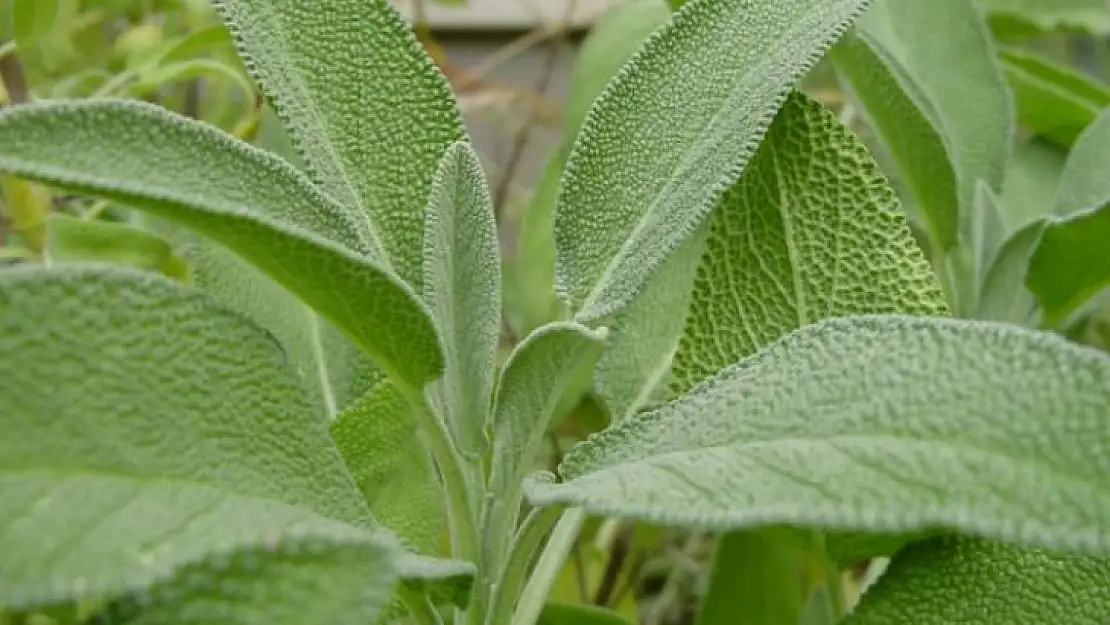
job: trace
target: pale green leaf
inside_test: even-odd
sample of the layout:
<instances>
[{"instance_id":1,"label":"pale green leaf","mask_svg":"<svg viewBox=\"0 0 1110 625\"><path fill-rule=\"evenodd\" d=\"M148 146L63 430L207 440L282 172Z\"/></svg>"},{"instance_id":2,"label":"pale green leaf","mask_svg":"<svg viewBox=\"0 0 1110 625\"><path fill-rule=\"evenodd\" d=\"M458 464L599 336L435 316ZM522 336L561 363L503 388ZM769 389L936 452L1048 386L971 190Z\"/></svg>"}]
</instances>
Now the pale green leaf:
<instances>
[{"instance_id":1,"label":"pale green leaf","mask_svg":"<svg viewBox=\"0 0 1110 625\"><path fill-rule=\"evenodd\" d=\"M866 5L866 0L802 0L786 3L769 0L696 0L683 6L668 23L655 32L609 84L589 112L569 158L555 214L558 289L571 304L580 320L594 320L617 312L633 298L670 253L705 219L715 201L738 177L794 82L805 73Z\"/></svg>"},{"instance_id":2,"label":"pale green leaf","mask_svg":"<svg viewBox=\"0 0 1110 625\"><path fill-rule=\"evenodd\" d=\"M176 625L187 621L226 625L302 625L306 623L372 623L389 598L395 571L380 549L353 541L326 540L309 537L215 554L184 567L152 587L117 599L85 621L85 625Z\"/></svg>"},{"instance_id":3,"label":"pale green leaf","mask_svg":"<svg viewBox=\"0 0 1110 625\"><path fill-rule=\"evenodd\" d=\"M1110 118L1110 107L1108 107L1082 132L1069 154L1060 178L1055 205L1055 213L1064 216L1082 211L1099 208L1110 201Z\"/></svg>"},{"instance_id":4,"label":"pale green leaf","mask_svg":"<svg viewBox=\"0 0 1110 625\"><path fill-rule=\"evenodd\" d=\"M987 274L1005 240L1006 235L1005 218L997 197L987 184L980 181L974 202L970 208L971 214L970 234L968 244L971 255L971 273L970 277L972 289L969 305L974 308L979 306L981 290Z\"/></svg>"},{"instance_id":5,"label":"pale green leaf","mask_svg":"<svg viewBox=\"0 0 1110 625\"><path fill-rule=\"evenodd\" d=\"M170 277L186 280L190 278L190 269L184 260L176 254L170 242L154 233L128 224L93 220L84 220L60 213L53 213L47 216L44 255L50 262L100 261L118 264L161 273Z\"/></svg>"},{"instance_id":6,"label":"pale green leaf","mask_svg":"<svg viewBox=\"0 0 1110 625\"><path fill-rule=\"evenodd\" d=\"M11 36L21 48L29 49L38 42L40 38L52 29L58 17L58 0L11 0L10 8L11 14Z\"/></svg>"},{"instance_id":7,"label":"pale green leaf","mask_svg":"<svg viewBox=\"0 0 1110 625\"><path fill-rule=\"evenodd\" d=\"M606 333L605 329L593 330L573 322L555 322L541 327L527 337L516 347L504 366L498 383L491 427L494 448L492 468L494 491L500 493L520 480L538 450L556 409L565 394L579 377L582 370L591 371L601 354Z\"/></svg>"},{"instance_id":8,"label":"pale green leaf","mask_svg":"<svg viewBox=\"0 0 1110 625\"><path fill-rule=\"evenodd\" d=\"M1013 107L1009 90L995 59L995 51L981 17L969 0L943 0L931 2L884 0L876 3L859 22L859 40L853 40L851 53L833 57L883 139L888 144L926 219L935 244L940 252L948 252L966 232L966 215L973 203L977 181L982 180L995 192L1001 188L1013 133ZM939 138L951 170L951 179L943 161L936 162ZM907 118L911 122L908 128L898 128ZM948 195L954 179L955 199ZM931 126L932 134L922 123L922 117ZM909 112L910 106L918 108L917 115ZM940 189L929 188L939 183Z\"/></svg>"},{"instance_id":9,"label":"pale green leaf","mask_svg":"<svg viewBox=\"0 0 1110 625\"><path fill-rule=\"evenodd\" d=\"M236 140L212 128L143 103L100 100L49 103L12 108L0 113L0 169L44 183L125 203L160 217L174 220L233 249L325 316L399 379L417 388L439 375L443 362L432 323L416 295L394 275L368 256L370 249L340 206L315 188L288 163Z\"/></svg>"},{"instance_id":10,"label":"pale green leaf","mask_svg":"<svg viewBox=\"0 0 1110 625\"><path fill-rule=\"evenodd\" d=\"M262 546L287 534L350 541L370 540L368 532L379 532L332 442L314 417L306 399L273 339L201 294L154 275L127 270L66 265L54 269L26 268L0 273L0 394L2 430L19 434L0 438L0 496L5 502L0 540L0 605L47 603L75 596L96 597L146 585L212 550ZM383 531L381 545L398 545Z\"/></svg>"},{"instance_id":11,"label":"pale green leaf","mask_svg":"<svg viewBox=\"0 0 1110 625\"><path fill-rule=\"evenodd\" d=\"M614 420L667 398L672 375L672 360L686 325L686 312L691 302L695 273L701 260L708 233L708 225L702 225L694 235L687 238L649 279L643 291L613 319L605 350L597 364L594 377L596 392L605 402Z\"/></svg>"},{"instance_id":12,"label":"pale green leaf","mask_svg":"<svg viewBox=\"0 0 1110 625\"><path fill-rule=\"evenodd\" d=\"M978 0L978 4L993 19L1015 22L1021 25L1045 31L1060 30L1078 30L1098 34L1110 34L1110 9L1104 0Z\"/></svg>"},{"instance_id":13,"label":"pale green leaf","mask_svg":"<svg viewBox=\"0 0 1110 625\"><path fill-rule=\"evenodd\" d=\"M737 621L737 614L743 614L743 625L772 625L799 624L804 598L806 552L798 544L771 531L736 532L723 535L718 540L711 571L709 587L699 609L697 625L734 625Z\"/></svg>"},{"instance_id":14,"label":"pale green leaf","mask_svg":"<svg viewBox=\"0 0 1110 625\"><path fill-rule=\"evenodd\" d=\"M1008 322L1027 326L1032 324L1036 307L1036 300L1026 285L1026 277L1031 258L1043 234L1046 224L1042 218L1030 222L1009 236L998 250L982 281L978 305L973 314L973 318Z\"/></svg>"},{"instance_id":15,"label":"pale green leaf","mask_svg":"<svg viewBox=\"0 0 1110 625\"><path fill-rule=\"evenodd\" d=\"M357 226L381 249L400 276L419 291L423 262L424 210L440 158L447 146L463 136L462 124L450 87L387 0L341 0L325 3L296 0L219 0L215 3L239 42L244 61L267 92L313 176L328 193L358 214Z\"/></svg>"},{"instance_id":16,"label":"pale green leaf","mask_svg":"<svg viewBox=\"0 0 1110 625\"><path fill-rule=\"evenodd\" d=\"M941 529L1046 548L1105 553L1109 551L1110 501L1104 477L1110 469L1106 407L1109 397L1110 356L1075 345L1058 336L990 322L892 315L871 315L821 321L794 332L751 357L725 369L665 407L637 415L573 448L559 469L563 481L531 480L528 495L535 505L569 504L597 514L718 530L784 524L885 534Z\"/></svg>"},{"instance_id":17,"label":"pale green leaf","mask_svg":"<svg viewBox=\"0 0 1110 625\"><path fill-rule=\"evenodd\" d=\"M785 104L743 176L715 210L695 286L686 328L674 365L677 391L683 391L727 366L753 354L790 331L826 317L871 313L942 314L946 306L931 270L914 241L894 195L863 144L817 103L796 92Z\"/></svg>"},{"instance_id":18,"label":"pale green leaf","mask_svg":"<svg viewBox=\"0 0 1110 625\"><path fill-rule=\"evenodd\" d=\"M525 333L562 316L562 306L555 294L555 248L553 220L563 171L574 141L593 102L620 68L641 46L648 35L664 23L671 14L660 0L632 0L611 6L593 26L579 49L564 108L562 146L551 156L535 189L533 197L522 220L517 251L515 288L522 311L520 330Z\"/></svg>"},{"instance_id":19,"label":"pale green leaf","mask_svg":"<svg viewBox=\"0 0 1110 625\"><path fill-rule=\"evenodd\" d=\"M1110 87L1064 65L1058 64L1043 56L1017 48L1006 48L999 51L1001 64L1014 95L1019 124L1030 130L1051 139L1064 147L1070 147L1079 135L1095 118L1100 110L1110 105Z\"/></svg>"},{"instance_id":20,"label":"pale green leaf","mask_svg":"<svg viewBox=\"0 0 1110 625\"><path fill-rule=\"evenodd\" d=\"M485 426L490 409L501 324L501 267L496 225L486 179L477 156L469 144L460 142L448 147L436 176L426 212L423 296L431 310L441 337L446 366L444 376L429 389L432 402L445 417L457 445L469 456L479 456L486 451Z\"/></svg>"},{"instance_id":21,"label":"pale green leaf","mask_svg":"<svg viewBox=\"0 0 1110 625\"><path fill-rule=\"evenodd\" d=\"M1067 151L1045 139L1034 137L1016 145L1007 167L1007 172L1002 191L998 198L1002 209L1007 234L1011 234L1033 221L1053 212L1060 178L1067 158Z\"/></svg>"},{"instance_id":22,"label":"pale green leaf","mask_svg":"<svg viewBox=\"0 0 1110 625\"><path fill-rule=\"evenodd\" d=\"M929 625L1007 623L1013 625L1042 625L1049 623L1076 625L1102 625L1110 611L1110 559L1063 555L970 538L943 537L908 547L896 557L876 584L867 591L852 617L844 621L845 625Z\"/></svg>"}]
</instances>

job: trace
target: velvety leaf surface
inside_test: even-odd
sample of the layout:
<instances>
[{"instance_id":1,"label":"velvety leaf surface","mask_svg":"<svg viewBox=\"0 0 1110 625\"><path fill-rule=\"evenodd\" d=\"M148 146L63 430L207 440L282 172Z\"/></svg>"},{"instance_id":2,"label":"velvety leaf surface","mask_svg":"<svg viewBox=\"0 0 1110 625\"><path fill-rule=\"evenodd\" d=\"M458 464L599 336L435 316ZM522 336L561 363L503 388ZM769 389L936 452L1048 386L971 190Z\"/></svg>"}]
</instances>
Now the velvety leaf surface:
<instances>
[{"instance_id":1,"label":"velvety leaf surface","mask_svg":"<svg viewBox=\"0 0 1110 625\"><path fill-rule=\"evenodd\" d=\"M0 544L4 556L0 604L48 602L73 594L93 596L145 584L212 549L254 545L303 527L308 535L353 540L377 529L332 443L313 413L274 340L196 291L155 276L117 269L65 265L52 270L22 269L0 273L0 368L3 430L15 434L0 439L0 485L5 503Z\"/></svg>"},{"instance_id":2,"label":"velvety leaf surface","mask_svg":"<svg viewBox=\"0 0 1110 625\"><path fill-rule=\"evenodd\" d=\"M1037 54L1017 48L1006 48L999 52L1000 61L1015 98L1018 121L1025 127L1052 140L1065 147L1070 147L1079 135L1110 102L1110 86L1096 81L1082 73Z\"/></svg>"},{"instance_id":3,"label":"velvety leaf surface","mask_svg":"<svg viewBox=\"0 0 1110 625\"><path fill-rule=\"evenodd\" d=\"M558 289L584 322L615 313L633 298L670 253L702 222L717 199L738 177L793 83L806 72L866 5L866 0L803 0L786 3L769 0L696 0L686 5L640 49L608 85L587 116L567 163L555 217Z\"/></svg>"},{"instance_id":4,"label":"velvety leaf surface","mask_svg":"<svg viewBox=\"0 0 1110 625\"><path fill-rule=\"evenodd\" d=\"M828 317L870 313L942 314L946 306L931 270L914 241L894 195L863 144L820 105L796 93L785 104L739 183L732 188L715 210L704 255L698 270L688 321L674 365L677 391L684 391L706 377L754 353L794 329Z\"/></svg>"},{"instance_id":5,"label":"velvety leaf surface","mask_svg":"<svg viewBox=\"0 0 1110 625\"><path fill-rule=\"evenodd\" d=\"M1056 193L1067 156L1067 150L1045 139L1034 137L1016 145L1007 168L1007 176L999 200L1005 221L1006 230L1009 235L1029 223L1055 211Z\"/></svg>"},{"instance_id":6,"label":"velvety leaf surface","mask_svg":"<svg viewBox=\"0 0 1110 625\"><path fill-rule=\"evenodd\" d=\"M1063 555L970 538L942 537L911 546L896 556L876 585L869 589L845 625L947 625L953 623L988 623L1003 622L1015 625L1042 625L1046 623L1066 623L1070 625L1102 625L1110 611L1110 559Z\"/></svg>"},{"instance_id":7,"label":"velvety leaf surface","mask_svg":"<svg viewBox=\"0 0 1110 625\"><path fill-rule=\"evenodd\" d=\"M463 135L462 123L449 86L387 0L344 0L322 3L297 0L218 0L216 4L239 42L243 58L270 97L310 171L326 191L359 217L356 224L383 252L399 275L418 290L422 277L424 210L440 158L447 146Z\"/></svg>"},{"instance_id":8,"label":"velvety leaf surface","mask_svg":"<svg viewBox=\"0 0 1110 625\"><path fill-rule=\"evenodd\" d=\"M459 142L448 148L440 165L428 204L425 243L423 295L432 312L440 334L446 365L443 378L435 382L431 391L432 403L443 414L456 443L468 456L477 457L486 451L485 426L490 408L501 323L501 267L496 225L486 179L477 156L470 145Z\"/></svg>"},{"instance_id":9,"label":"velvety leaf surface","mask_svg":"<svg viewBox=\"0 0 1110 625\"><path fill-rule=\"evenodd\" d=\"M0 115L0 168L44 183L125 203L160 217L174 220L233 249L325 316L399 379L419 388L440 373L442 361L435 332L422 304L397 277L366 255L372 251L341 207L314 187L288 163L211 128L149 105L132 102L91 100L80 102L56 102L9 109Z\"/></svg>"},{"instance_id":10,"label":"velvety leaf surface","mask_svg":"<svg viewBox=\"0 0 1110 625\"><path fill-rule=\"evenodd\" d=\"M939 250L946 251L955 245L960 232L960 215L973 204L977 180L985 181L992 190L1000 190L1013 133L1012 104L1005 80L997 65L988 32L970 0L944 0L928 3L896 1L877 2L861 19L858 26L863 41L854 45L868 47L838 61L848 81L895 157L923 212ZM938 150L919 118L924 116L945 149L955 182L956 200L942 198L940 191L928 188L939 173L942 190L949 185L941 163L933 162ZM903 116L910 105L918 109L918 115ZM909 128L898 128L905 118L910 120ZM878 62L885 68L866 67Z\"/></svg>"},{"instance_id":11,"label":"velvety leaf surface","mask_svg":"<svg viewBox=\"0 0 1110 625\"><path fill-rule=\"evenodd\" d=\"M1055 212L1060 215L1067 215L1086 210L1100 208L1110 201L1110 152L1107 148L1110 143L1110 108L1107 108L1084 130L1069 153L1065 166L1060 178L1056 199Z\"/></svg>"},{"instance_id":12,"label":"velvety leaf surface","mask_svg":"<svg viewBox=\"0 0 1110 625\"><path fill-rule=\"evenodd\" d=\"M1109 396L1110 357L1053 335L989 322L883 315L823 320L790 334L755 355L727 368L663 408L636 415L574 447L560 468L561 484L539 479L529 483L529 498L536 505L566 504L584 507L592 513L719 530L780 524L883 533L944 529L1041 547L1107 553L1110 506L1103 477L1110 468L1106 406Z\"/></svg>"}]
</instances>

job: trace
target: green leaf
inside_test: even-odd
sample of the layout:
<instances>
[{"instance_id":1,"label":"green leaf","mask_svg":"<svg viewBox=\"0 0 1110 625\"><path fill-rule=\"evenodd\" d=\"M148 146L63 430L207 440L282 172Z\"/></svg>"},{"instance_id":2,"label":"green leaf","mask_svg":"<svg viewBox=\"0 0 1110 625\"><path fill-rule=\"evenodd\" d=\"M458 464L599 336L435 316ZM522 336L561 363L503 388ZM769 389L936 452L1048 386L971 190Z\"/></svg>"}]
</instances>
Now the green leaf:
<instances>
[{"instance_id":1,"label":"green leaf","mask_svg":"<svg viewBox=\"0 0 1110 625\"><path fill-rule=\"evenodd\" d=\"M1026 277L1031 257L1042 237L1046 224L1042 218L1029 223L1009 236L999 249L982 282L978 307L974 312L973 318L1008 322L1028 326L1033 325L1037 301L1026 285Z\"/></svg>"},{"instance_id":2,"label":"green leaf","mask_svg":"<svg viewBox=\"0 0 1110 625\"><path fill-rule=\"evenodd\" d=\"M46 217L45 255L49 260L57 262L86 261L103 261L161 273L169 277L188 280L190 276L190 270L184 259L178 256L169 242L156 234L128 224L81 219L60 213L52 213Z\"/></svg>"},{"instance_id":3,"label":"green leaf","mask_svg":"<svg viewBox=\"0 0 1110 625\"><path fill-rule=\"evenodd\" d=\"M1110 502L1103 477L1110 468L1105 407L1110 399L1110 356L1075 345L1058 336L998 323L895 315L878 315L831 319L806 326L709 379L663 408L637 415L573 448L560 466L561 483L533 479L527 492L534 505L569 504L597 514L719 530L783 524L886 534L942 529L1050 549L1109 552Z\"/></svg>"},{"instance_id":4,"label":"green leaf","mask_svg":"<svg viewBox=\"0 0 1110 625\"><path fill-rule=\"evenodd\" d=\"M448 145L463 136L462 123L449 85L387 0L347 0L325 3L306 3L299 0L218 0L216 4L239 43L244 61L266 91L310 171L327 192L361 217L356 224L404 280L419 291L423 273L424 211L441 156Z\"/></svg>"},{"instance_id":5,"label":"green leaf","mask_svg":"<svg viewBox=\"0 0 1110 625\"><path fill-rule=\"evenodd\" d=\"M943 537L908 547L896 557L876 584L867 591L852 617L844 621L845 625L888 625L894 623L929 625L1006 622L1015 625L1041 625L1045 623L1099 625L1110 611L1110 559L1063 555L970 538Z\"/></svg>"},{"instance_id":6,"label":"green leaf","mask_svg":"<svg viewBox=\"0 0 1110 625\"><path fill-rule=\"evenodd\" d=\"M522 308L521 331L527 333L548 322L562 317L561 304L555 294L555 248L553 219L560 187L560 180L575 139L593 102L624 63L640 48L647 36L667 20L671 13L660 0L632 0L611 6L593 26L579 49L564 108L562 145L551 157L534 191L534 195L522 220L517 250L515 291Z\"/></svg>"},{"instance_id":7,"label":"green leaf","mask_svg":"<svg viewBox=\"0 0 1110 625\"><path fill-rule=\"evenodd\" d=\"M1007 234L1012 234L1031 222L1054 212L1057 190L1067 156L1067 151L1045 139L1034 137L1016 145L1007 168L1007 175L999 198Z\"/></svg>"},{"instance_id":8,"label":"green leaf","mask_svg":"<svg viewBox=\"0 0 1110 625\"><path fill-rule=\"evenodd\" d=\"M555 602L547 602L537 621L537 625L632 625L632 622L614 611L601 607L592 605Z\"/></svg>"},{"instance_id":9,"label":"green leaf","mask_svg":"<svg viewBox=\"0 0 1110 625\"><path fill-rule=\"evenodd\" d=\"M827 317L871 313L942 314L946 308L932 271L915 243L892 191L862 143L817 103L796 92L785 104L738 184L731 189L714 212L682 342L675 358L676 391L683 391L725 367L755 353L788 332Z\"/></svg>"},{"instance_id":10,"label":"green leaf","mask_svg":"<svg viewBox=\"0 0 1110 625\"><path fill-rule=\"evenodd\" d=\"M1054 141L1064 147L1070 147L1079 135L1095 118L1100 110L1110 105L1110 86L1095 81L1070 67L1056 63L1040 55L1017 48L1005 48L999 51L1002 67L1015 97L1018 122L1023 126Z\"/></svg>"},{"instance_id":11,"label":"green leaf","mask_svg":"<svg viewBox=\"0 0 1110 625\"><path fill-rule=\"evenodd\" d=\"M952 249L967 232L966 215L973 203L978 179L995 191L1001 188L1013 133L1013 107L1007 86L995 59L994 51L982 19L969 0L945 0L927 3L890 0L876 3L860 21L857 34L832 53L842 75L870 117L878 133L890 149L927 223L934 244L941 253Z\"/></svg>"},{"instance_id":12,"label":"green leaf","mask_svg":"<svg viewBox=\"0 0 1110 625\"><path fill-rule=\"evenodd\" d=\"M440 553L445 517L442 498L432 470L431 458L418 437L410 406L401 392L387 380L382 380L341 414L331 426L331 433L365 500L376 517L383 525L397 532L406 543L420 553L432 555Z\"/></svg>"},{"instance_id":13,"label":"green leaf","mask_svg":"<svg viewBox=\"0 0 1110 625\"><path fill-rule=\"evenodd\" d=\"M1103 0L978 0L979 6L994 20L1010 22L1008 30L1021 26L1043 31L1064 30L1077 30L1095 34L1110 34L1110 10Z\"/></svg>"},{"instance_id":14,"label":"green leaf","mask_svg":"<svg viewBox=\"0 0 1110 625\"><path fill-rule=\"evenodd\" d=\"M430 392L433 404L443 414L457 444L467 454L473 457L483 454L487 447L485 427L490 408L501 325L501 268L496 225L487 183L478 158L470 145L459 142L448 148L436 176L426 215L423 296L431 310L441 337L446 365L444 376L435 382Z\"/></svg>"},{"instance_id":15,"label":"green leaf","mask_svg":"<svg viewBox=\"0 0 1110 625\"><path fill-rule=\"evenodd\" d=\"M1080 136L1067 159L1056 197L1055 216L1050 216L1043 235L1030 262L1026 285L1036 296L1044 312L1045 323L1052 327L1061 325L1086 302L1110 285L1110 259L1104 252L1105 241L1110 234L1110 179L1103 173L1110 170L1110 156L1105 147L1110 138L1110 109L1106 109Z\"/></svg>"},{"instance_id":16,"label":"green leaf","mask_svg":"<svg viewBox=\"0 0 1110 625\"><path fill-rule=\"evenodd\" d=\"M686 324L686 313L691 301L695 275L707 240L708 226L703 224L694 235L687 238L648 281L642 293L614 317L605 350L597 364L594 377L596 392L605 402L614 421L667 398L672 375L672 361Z\"/></svg>"},{"instance_id":17,"label":"green leaf","mask_svg":"<svg viewBox=\"0 0 1110 625\"><path fill-rule=\"evenodd\" d=\"M259 548L303 538L394 549L399 545L373 521L329 437L319 426L280 349L269 336L197 292L151 274L73 264L52 269L30 268L0 272L0 397L2 430L20 434L0 439L0 497L5 501L0 546L6 560L0 578L0 606L47 604L76 597L98 598L145 586L212 552Z\"/></svg>"},{"instance_id":18,"label":"green leaf","mask_svg":"<svg viewBox=\"0 0 1110 625\"><path fill-rule=\"evenodd\" d=\"M971 276L975 290L972 297L972 306L978 307L980 301L981 289L987 274L1005 240L1006 233L1005 220L1002 209L996 196L986 184L980 181L974 203L971 208L972 213L971 220L969 245L972 257L972 269Z\"/></svg>"},{"instance_id":19,"label":"green leaf","mask_svg":"<svg viewBox=\"0 0 1110 625\"><path fill-rule=\"evenodd\" d=\"M730 625L737 622L737 614L743 615L743 625L782 625L799 623L804 600L805 562L805 551L788 539L784 539L772 531L763 531L730 533L719 538L713 562L709 585L698 614L697 625ZM781 580L792 580L793 584L783 584Z\"/></svg>"},{"instance_id":20,"label":"green leaf","mask_svg":"<svg viewBox=\"0 0 1110 625\"><path fill-rule=\"evenodd\" d=\"M569 158L555 214L558 290L575 310L579 321L595 320L618 311L642 290L650 275L706 217L716 200L738 177L794 82L815 64L820 55L862 10L867 0L800 0L786 4L769 0L696 0L686 5L631 58L591 108Z\"/></svg>"},{"instance_id":21,"label":"green leaf","mask_svg":"<svg viewBox=\"0 0 1110 625\"><path fill-rule=\"evenodd\" d=\"M10 5L11 17L11 33L12 37L20 48L29 49L45 34L52 29L58 16L58 0L12 0Z\"/></svg>"},{"instance_id":22,"label":"green leaf","mask_svg":"<svg viewBox=\"0 0 1110 625\"><path fill-rule=\"evenodd\" d=\"M85 625L167 625L188 620L226 625L300 625L307 622L371 622L388 601L395 573L382 551L364 543L306 538L216 554L182 568L150 588L118 599L85 621Z\"/></svg>"},{"instance_id":23,"label":"green leaf","mask_svg":"<svg viewBox=\"0 0 1110 625\"><path fill-rule=\"evenodd\" d=\"M288 163L202 124L138 102L98 100L47 103L8 109L0 114L0 169L72 191L105 197L180 223L233 249L295 294L348 335L392 375L417 389L439 375L443 365L437 337L424 307L409 287L367 255L371 247L361 238L341 207L314 187Z\"/></svg>"}]
</instances>

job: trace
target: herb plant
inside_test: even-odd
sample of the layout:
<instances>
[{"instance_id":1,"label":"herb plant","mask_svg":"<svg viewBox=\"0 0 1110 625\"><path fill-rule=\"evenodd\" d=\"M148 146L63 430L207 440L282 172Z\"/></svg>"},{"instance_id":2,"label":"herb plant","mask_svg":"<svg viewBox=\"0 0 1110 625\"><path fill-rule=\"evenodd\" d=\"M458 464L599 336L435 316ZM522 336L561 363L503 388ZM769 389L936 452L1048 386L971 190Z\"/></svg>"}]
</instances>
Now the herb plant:
<instances>
[{"instance_id":1,"label":"herb plant","mask_svg":"<svg viewBox=\"0 0 1110 625\"><path fill-rule=\"evenodd\" d=\"M571 125L580 130L554 160L551 201L537 200L526 236L553 247L553 297L528 312L527 334L501 362L502 263L488 185L446 82L386 0L219 0L216 4L297 151L287 159L154 104L119 99L43 100L0 111L0 170L28 181L133 207L191 245L190 265L174 276L63 257L0 271L0 606L15 620L42 613L60 622L273 624L387 622L529 625L538 622L621 622L607 611L546 604L553 583L588 516L610 516L717 533L716 557L698 623L1102 623L1110 613L1110 355L1059 336L1087 317L1110 280L1109 113L1096 116L1058 86L1077 83L1035 56L997 48L978 4L958 0L697 0L658 15L661 23ZM1052 204L1031 208L1013 200L1015 119L1069 150ZM826 54L892 161L900 194L844 120L795 87ZM571 449L555 473L534 470L547 430L585 386L597 390L614 422ZM845 566L879 556L894 556L887 571L854 607L841 585ZM1062 125L1045 116L1055 98L1074 104Z\"/></svg>"}]
</instances>

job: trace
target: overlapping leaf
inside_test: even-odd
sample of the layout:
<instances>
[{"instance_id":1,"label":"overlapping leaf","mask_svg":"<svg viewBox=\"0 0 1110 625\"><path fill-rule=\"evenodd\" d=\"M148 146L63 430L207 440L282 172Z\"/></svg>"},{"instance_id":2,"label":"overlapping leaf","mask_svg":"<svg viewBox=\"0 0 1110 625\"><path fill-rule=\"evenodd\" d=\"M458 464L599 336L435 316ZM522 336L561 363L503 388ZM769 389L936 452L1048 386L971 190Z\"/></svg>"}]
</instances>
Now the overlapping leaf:
<instances>
[{"instance_id":1,"label":"overlapping leaf","mask_svg":"<svg viewBox=\"0 0 1110 625\"><path fill-rule=\"evenodd\" d=\"M567 504L581 506L594 513L721 530L786 523L833 529L892 533L943 529L1046 548L1109 553L1110 502L1104 476L1110 467L1106 405L1109 400L1110 357L1053 335L988 322L882 315L831 319L812 324L789 335L754 356L730 366L665 407L638 415L574 448L559 469L563 482L532 481L529 496L535 505Z\"/></svg>"},{"instance_id":2,"label":"overlapping leaf","mask_svg":"<svg viewBox=\"0 0 1110 625\"><path fill-rule=\"evenodd\" d=\"M1000 61L1015 98L1018 121L1025 127L1069 148L1079 135L1110 102L1110 87L1066 66L1058 64L1042 56L1017 48L1006 48L999 52Z\"/></svg>"},{"instance_id":3,"label":"overlapping leaf","mask_svg":"<svg viewBox=\"0 0 1110 625\"><path fill-rule=\"evenodd\" d=\"M114 101L53 102L10 109L0 115L0 169L74 191L112 199L180 223L233 249L325 316L397 378L418 388L438 375L443 361L431 321L415 294L387 269L367 255L372 249L341 207L314 187L289 164L208 127L145 104Z\"/></svg>"},{"instance_id":4,"label":"overlapping leaf","mask_svg":"<svg viewBox=\"0 0 1110 625\"><path fill-rule=\"evenodd\" d=\"M1084 31L1095 34L1103 34L1110 33L1110 8L1101 0L978 0L978 4L993 20L1009 23L1005 30L1012 30L1019 27L1045 31L1063 29Z\"/></svg>"},{"instance_id":5,"label":"overlapping leaf","mask_svg":"<svg viewBox=\"0 0 1110 625\"><path fill-rule=\"evenodd\" d=\"M611 82L590 111L569 158L555 216L558 286L581 320L593 320L614 313L630 301L669 254L701 223L723 191L736 180L793 83L816 62L818 57L861 11L867 0L808 0L786 3L764 0L693 0L656 32Z\"/></svg>"},{"instance_id":6,"label":"overlapping leaf","mask_svg":"<svg viewBox=\"0 0 1110 625\"><path fill-rule=\"evenodd\" d=\"M945 625L953 623L1010 623L1014 625L1042 625L1046 623L1065 623L1077 625L1101 625L1110 611L1110 559L1077 557L969 538L944 537L911 546L897 556L877 583L865 595L845 625Z\"/></svg>"},{"instance_id":7,"label":"overlapping leaf","mask_svg":"<svg viewBox=\"0 0 1110 625\"><path fill-rule=\"evenodd\" d=\"M323 3L294 0L220 0L216 3L239 42L244 60L270 97L313 176L328 193L355 212L357 228L379 247L398 274L418 290L422 279L424 210L441 155L449 144L463 136L462 125L450 87L387 0L345 0Z\"/></svg>"}]
</instances>

